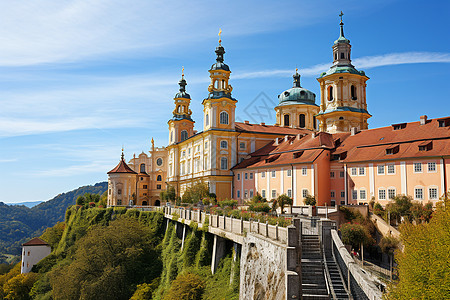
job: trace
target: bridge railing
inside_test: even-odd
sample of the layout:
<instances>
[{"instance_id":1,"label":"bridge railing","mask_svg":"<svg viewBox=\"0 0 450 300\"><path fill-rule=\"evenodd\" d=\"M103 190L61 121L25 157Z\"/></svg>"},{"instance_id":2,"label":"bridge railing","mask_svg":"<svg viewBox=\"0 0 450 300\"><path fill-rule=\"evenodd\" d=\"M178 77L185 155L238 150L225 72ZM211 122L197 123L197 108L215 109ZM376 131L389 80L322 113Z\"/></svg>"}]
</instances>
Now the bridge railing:
<instances>
[{"instance_id":1,"label":"bridge railing","mask_svg":"<svg viewBox=\"0 0 450 300\"><path fill-rule=\"evenodd\" d=\"M243 235L250 232L259 234L268 238L279 242L283 244L287 244L287 229L281 226L268 224L268 222L264 223L257 221L246 221L241 218L237 219L232 217L213 215L200 210L195 210L171 207L164 207L156 208L156 207L151 210L156 210L163 211L166 216L178 215L183 220L196 222L202 227L208 217L209 219L209 226L229 232L234 234Z\"/></svg>"},{"instance_id":2,"label":"bridge railing","mask_svg":"<svg viewBox=\"0 0 450 300\"><path fill-rule=\"evenodd\" d=\"M341 240L336 230L332 228L331 232L332 240L332 248L333 254L341 270L343 276L347 282L347 287L353 296L358 299L363 299L378 300L382 299L382 293L375 283L365 272L361 267L357 265L351 257Z\"/></svg>"}]
</instances>

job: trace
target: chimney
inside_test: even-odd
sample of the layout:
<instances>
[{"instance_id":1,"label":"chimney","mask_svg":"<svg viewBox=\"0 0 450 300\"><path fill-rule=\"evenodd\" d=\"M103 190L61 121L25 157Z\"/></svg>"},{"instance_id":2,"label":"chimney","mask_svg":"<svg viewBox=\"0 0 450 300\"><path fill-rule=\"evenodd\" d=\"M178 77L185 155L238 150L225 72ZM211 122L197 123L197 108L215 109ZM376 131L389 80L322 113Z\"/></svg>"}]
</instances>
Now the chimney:
<instances>
[{"instance_id":1,"label":"chimney","mask_svg":"<svg viewBox=\"0 0 450 300\"><path fill-rule=\"evenodd\" d=\"M427 121L427 115L424 115L420 116L420 125L425 125Z\"/></svg>"},{"instance_id":2,"label":"chimney","mask_svg":"<svg viewBox=\"0 0 450 300\"><path fill-rule=\"evenodd\" d=\"M316 132L312 132L311 137L314 138L316 137Z\"/></svg>"},{"instance_id":3,"label":"chimney","mask_svg":"<svg viewBox=\"0 0 450 300\"><path fill-rule=\"evenodd\" d=\"M265 123L263 122L261 122L260 125L265 126Z\"/></svg>"},{"instance_id":4,"label":"chimney","mask_svg":"<svg viewBox=\"0 0 450 300\"><path fill-rule=\"evenodd\" d=\"M275 138L274 141L274 145L279 145L278 140L278 138Z\"/></svg>"},{"instance_id":5,"label":"chimney","mask_svg":"<svg viewBox=\"0 0 450 300\"><path fill-rule=\"evenodd\" d=\"M296 136L296 140L300 140L303 136L302 134L297 134Z\"/></svg>"},{"instance_id":6,"label":"chimney","mask_svg":"<svg viewBox=\"0 0 450 300\"><path fill-rule=\"evenodd\" d=\"M245 124L249 124L249 121L247 120L244 121Z\"/></svg>"},{"instance_id":7,"label":"chimney","mask_svg":"<svg viewBox=\"0 0 450 300\"><path fill-rule=\"evenodd\" d=\"M351 136L353 136L357 134L358 132L359 134L359 131L357 127L352 127L351 130Z\"/></svg>"},{"instance_id":8,"label":"chimney","mask_svg":"<svg viewBox=\"0 0 450 300\"><path fill-rule=\"evenodd\" d=\"M288 140L288 135L285 135L284 140L286 143Z\"/></svg>"}]
</instances>

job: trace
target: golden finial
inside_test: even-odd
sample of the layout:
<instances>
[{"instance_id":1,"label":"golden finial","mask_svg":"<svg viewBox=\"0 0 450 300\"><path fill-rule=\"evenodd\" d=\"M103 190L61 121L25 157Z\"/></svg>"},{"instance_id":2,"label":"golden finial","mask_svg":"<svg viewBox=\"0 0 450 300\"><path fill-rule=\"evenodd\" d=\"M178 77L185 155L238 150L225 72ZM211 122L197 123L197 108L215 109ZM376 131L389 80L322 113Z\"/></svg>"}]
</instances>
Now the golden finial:
<instances>
[{"instance_id":1,"label":"golden finial","mask_svg":"<svg viewBox=\"0 0 450 300\"><path fill-rule=\"evenodd\" d=\"M219 45L220 45L222 40L221 39L222 30L220 28L219 30L219 34L218 32L219 40Z\"/></svg>"},{"instance_id":2,"label":"golden finial","mask_svg":"<svg viewBox=\"0 0 450 300\"><path fill-rule=\"evenodd\" d=\"M296 73L298 73L298 68L294 69L296 70Z\"/></svg>"},{"instance_id":3,"label":"golden finial","mask_svg":"<svg viewBox=\"0 0 450 300\"><path fill-rule=\"evenodd\" d=\"M124 148L122 144L122 151L121 158L123 161L124 157Z\"/></svg>"},{"instance_id":4,"label":"golden finial","mask_svg":"<svg viewBox=\"0 0 450 300\"><path fill-rule=\"evenodd\" d=\"M184 77L184 66L182 66L182 77ZM152 139L153 139L153 138L152 137Z\"/></svg>"}]
</instances>

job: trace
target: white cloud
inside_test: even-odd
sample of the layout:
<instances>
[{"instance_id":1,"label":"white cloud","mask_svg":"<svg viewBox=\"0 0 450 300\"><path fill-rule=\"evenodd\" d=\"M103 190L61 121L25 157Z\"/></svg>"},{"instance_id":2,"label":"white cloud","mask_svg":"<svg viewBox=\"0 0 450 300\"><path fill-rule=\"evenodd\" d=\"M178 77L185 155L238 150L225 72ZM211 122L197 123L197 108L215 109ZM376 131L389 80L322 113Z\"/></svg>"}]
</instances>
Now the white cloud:
<instances>
[{"instance_id":1,"label":"white cloud","mask_svg":"<svg viewBox=\"0 0 450 300\"><path fill-rule=\"evenodd\" d=\"M432 63L450 63L450 53L417 52L407 52L405 53L395 53L357 58L352 61L353 65L358 69L368 69L378 67L405 64ZM243 79L267 77L283 77L292 75L292 70L279 70L267 70L252 72L245 72L237 73L232 79ZM320 64L299 70L299 72L302 76L309 77L318 77L320 73L326 71L331 67L332 63L326 63L324 64Z\"/></svg>"},{"instance_id":2,"label":"white cloud","mask_svg":"<svg viewBox=\"0 0 450 300\"><path fill-rule=\"evenodd\" d=\"M0 66L18 66L60 62L75 62L80 60L111 55L128 53L130 55L144 51L146 55L167 55L167 50L173 51L182 47L193 45L198 41L216 36L220 26L223 30L225 36L245 35L252 33L272 31L294 25L298 27L313 22L317 22L318 16L326 14L323 9L295 1L277 2L268 2L262 5L258 2L236 1L165 1L161 2L140 0L130 1L109 0L89 1L57 1L43 0L38 2L26 1L0 1ZM303 18L296 18L297 10L302 10ZM295 3L296 9L290 9Z\"/></svg>"}]
</instances>

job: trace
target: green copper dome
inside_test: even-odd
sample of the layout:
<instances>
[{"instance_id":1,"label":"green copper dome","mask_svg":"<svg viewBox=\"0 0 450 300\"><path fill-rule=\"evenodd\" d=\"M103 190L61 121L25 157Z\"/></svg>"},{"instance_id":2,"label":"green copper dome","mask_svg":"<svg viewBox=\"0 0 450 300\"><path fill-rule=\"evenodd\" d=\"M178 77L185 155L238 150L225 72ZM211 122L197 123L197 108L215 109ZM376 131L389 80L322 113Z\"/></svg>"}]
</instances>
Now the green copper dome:
<instances>
[{"instance_id":1,"label":"green copper dome","mask_svg":"<svg viewBox=\"0 0 450 300\"><path fill-rule=\"evenodd\" d=\"M294 80L294 86L291 88L278 95L279 101L279 106L284 105L304 104L311 105L315 105L315 99L316 95L312 92L300 86L300 75L296 72L297 73L293 76Z\"/></svg>"}]
</instances>

